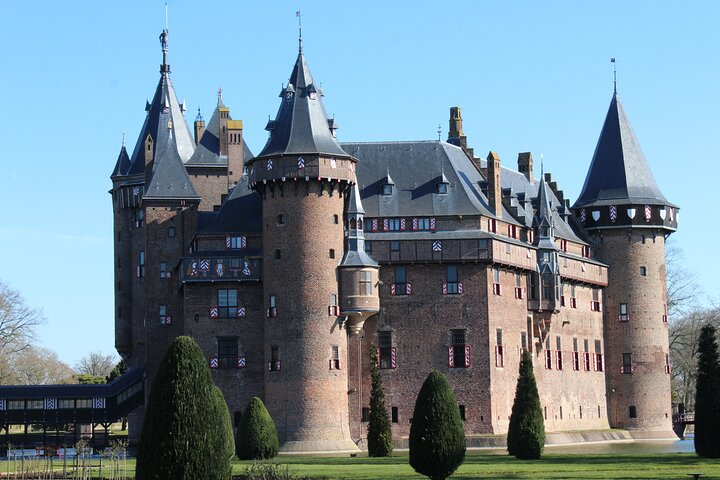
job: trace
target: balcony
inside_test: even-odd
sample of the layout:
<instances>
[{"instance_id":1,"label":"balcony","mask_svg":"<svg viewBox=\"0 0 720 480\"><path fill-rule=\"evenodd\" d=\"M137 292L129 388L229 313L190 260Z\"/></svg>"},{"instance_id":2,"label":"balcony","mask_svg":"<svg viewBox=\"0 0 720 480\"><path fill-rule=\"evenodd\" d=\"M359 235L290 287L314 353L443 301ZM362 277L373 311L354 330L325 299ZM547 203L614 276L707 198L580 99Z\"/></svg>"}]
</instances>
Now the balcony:
<instances>
[{"instance_id":1,"label":"balcony","mask_svg":"<svg viewBox=\"0 0 720 480\"><path fill-rule=\"evenodd\" d=\"M261 277L261 259L241 257L197 256L199 257L184 258L182 268L181 274L183 282L206 282L229 281L259 281Z\"/></svg>"}]
</instances>

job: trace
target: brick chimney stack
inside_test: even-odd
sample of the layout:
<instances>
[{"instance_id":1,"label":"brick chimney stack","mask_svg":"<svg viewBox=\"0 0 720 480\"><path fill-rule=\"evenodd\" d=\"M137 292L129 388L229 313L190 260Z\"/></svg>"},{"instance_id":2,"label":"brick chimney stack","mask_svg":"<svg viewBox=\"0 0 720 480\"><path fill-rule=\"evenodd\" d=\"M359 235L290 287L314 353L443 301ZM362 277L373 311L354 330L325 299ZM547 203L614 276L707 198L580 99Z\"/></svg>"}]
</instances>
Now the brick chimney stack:
<instances>
[{"instance_id":1,"label":"brick chimney stack","mask_svg":"<svg viewBox=\"0 0 720 480\"><path fill-rule=\"evenodd\" d=\"M198 107L198 114L195 120L194 125L194 136L195 144L198 145L205 131L206 127L205 121L200 113L200 109Z\"/></svg>"},{"instance_id":2,"label":"brick chimney stack","mask_svg":"<svg viewBox=\"0 0 720 480\"><path fill-rule=\"evenodd\" d=\"M144 145L144 149L145 181L146 189L149 185L152 175L154 159L154 154L153 150L154 142L150 134L148 134L145 140Z\"/></svg>"},{"instance_id":3,"label":"brick chimney stack","mask_svg":"<svg viewBox=\"0 0 720 480\"><path fill-rule=\"evenodd\" d=\"M518 154L518 171L523 174L528 180L532 185L533 181L533 161L531 152L522 152Z\"/></svg>"},{"instance_id":4,"label":"brick chimney stack","mask_svg":"<svg viewBox=\"0 0 720 480\"><path fill-rule=\"evenodd\" d=\"M492 151L490 151L487 158L487 171L488 193L488 200L490 208L495 215L500 217L502 214L502 197L501 190L500 167L500 158L498 154Z\"/></svg>"}]
</instances>

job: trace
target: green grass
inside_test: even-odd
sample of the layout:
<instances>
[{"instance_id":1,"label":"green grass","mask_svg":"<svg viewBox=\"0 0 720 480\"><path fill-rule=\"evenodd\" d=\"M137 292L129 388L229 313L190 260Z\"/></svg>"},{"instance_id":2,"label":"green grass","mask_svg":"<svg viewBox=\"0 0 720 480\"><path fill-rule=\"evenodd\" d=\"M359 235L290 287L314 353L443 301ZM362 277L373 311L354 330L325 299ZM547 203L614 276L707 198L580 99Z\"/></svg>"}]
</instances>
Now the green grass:
<instances>
[{"instance_id":1,"label":"green grass","mask_svg":"<svg viewBox=\"0 0 720 480\"><path fill-rule=\"evenodd\" d=\"M537 461L521 461L508 456L490 455L480 452L468 452L464 463L451 478L474 479L486 478L519 479L687 479L690 472L704 472L704 479L720 478L720 461L701 459L692 453L657 454L595 455L563 454L549 454ZM363 457L359 458L286 456L276 458L272 462L289 464L293 473L298 477L338 479L413 479L426 478L415 473L408 463L407 453L395 457L378 459ZM241 474L248 462L234 462L233 474Z\"/></svg>"},{"instance_id":2,"label":"green grass","mask_svg":"<svg viewBox=\"0 0 720 480\"><path fill-rule=\"evenodd\" d=\"M693 453L598 455L560 454L549 454L537 461L520 461L504 455L495 455L474 451L468 453L464 463L451 478L458 479L600 479L690 479L687 474L691 472L704 472L703 480L720 479L720 462L716 460L700 459ZM304 477L328 479L391 480L417 479L426 478L416 474L408 464L407 452L390 458L290 456L280 456L270 462L280 464L288 464L295 477L300 478ZM234 461L233 473L240 476L250 462ZM0 472L7 473L7 462L0 462ZM134 459L128 459L128 468L134 468ZM61 467L61 462L56 460L55 468Z\"/></svg>"}]
</instances>

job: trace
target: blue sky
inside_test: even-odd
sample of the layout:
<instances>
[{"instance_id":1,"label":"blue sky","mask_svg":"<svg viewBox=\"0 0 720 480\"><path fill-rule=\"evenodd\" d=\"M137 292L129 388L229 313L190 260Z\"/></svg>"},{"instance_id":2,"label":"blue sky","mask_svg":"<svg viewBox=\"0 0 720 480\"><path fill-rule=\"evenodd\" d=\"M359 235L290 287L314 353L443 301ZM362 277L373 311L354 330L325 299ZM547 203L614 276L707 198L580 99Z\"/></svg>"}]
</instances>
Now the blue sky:
<instances>
[{"instance_id":1,"label":"blue sky","mask_svg":"<svg viewBox=\"0 0 720 480\"><path fill-rule=\"evenodd\" d=\"M275 115L281 83L286 82L297 52L297 10L302 9L304 50L316 81L323 84L326 110L340 122L339 138L345 141L413 140L437 138L438 123L446 137L449 106L462 106L465 134L478 155L496 150L506 166L516 165L517 152L532 151L572 200L579 195L612 94L612 56L617 59L619 94L661 190L670 201L682 207L678 234L672 235L706 294L717 297L720 286L713 246L720 233L711 203L720 170L718 166L720 47L716 37L720 6L717 1L676 2L654 1L481 1L313 2L209 0L204 2L171 1L169 14L171 75L179 98L187 100L189 122L199 106L209 118L219 86L234 118L243 120L245 138L254 152L260 151L267 137L264 128L268 115ZM164 26L163 0L5 2L0 22L2 53L0 140L0 246L4 259L0 278L22 292L29 304L42 309L49 320L39 331L39 340L71 364L93 349L113 353L112 219L109 178L125 133L132 149L145 116L144 106L155 90L161 56L158 36Z\"/></svg>"}]
</instances>

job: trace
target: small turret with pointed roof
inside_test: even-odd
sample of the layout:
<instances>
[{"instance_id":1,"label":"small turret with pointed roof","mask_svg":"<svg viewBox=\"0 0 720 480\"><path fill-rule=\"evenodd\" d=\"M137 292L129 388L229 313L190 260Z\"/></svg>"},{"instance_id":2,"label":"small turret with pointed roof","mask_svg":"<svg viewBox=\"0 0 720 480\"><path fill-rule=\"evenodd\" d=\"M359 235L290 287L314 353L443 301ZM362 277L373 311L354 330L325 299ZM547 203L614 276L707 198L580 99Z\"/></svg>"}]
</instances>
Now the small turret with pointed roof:
<instances>
[{"instance_id":1,"label":"small turret with pointed roof","mask_svg":"<svg viewBox=\"0 0 720 480\"><path fill-rule=\"evenodd\" d=\"M537 229L536 244L538 251L538 261L537 270L539 278L539 309L553 311L558 309L560 278L558 250L555 244L555 231L554 213L551 196L544 175L544 167L541 163L541 178L538 190L537 205L537 213L533 222Z\"/></svg>"},{"instance_id":2,"label":"small turret with pointed roof","mask_svg":"<svg viewBox=\"0 0 720 480\"><path fill-rule=\"evenodd\" d=\"M350 189L347 200L345 220L346 243L344 256L338 268L339 278L341 314L347 317L347 327L349 332L354 335L362 331L366 319L379 312L379 293L378 289L379 269L379 264L365 252L365 242L363 230L364 214L358 186L356 182Z\"/></svg>"},{"instance_id":3,"label":"small turret with pointed roof","mask_svg":"<svg viewBox=\"0 0 720 480\"><path fill-rule=\"evenodd\" d=\"M541 178L538 193L538 210L535 222L538 229L537 242L538 247L543 249L556 250L554 233L555 227L553 215L552 197L548 191L548 187L544 177L544 167L541 163Z\"/></svg>"},{"instance_id":4,"label":"small turret with pointed roof","mask_svg":"<svg viewBox=\"0 0 720 480\"><path fill-rule=\"evenodd\" d=\"M113 171L110 178L114 178L120 176L129 169L130 165L130 159L127 152L125 145L124 140Z\"/></svg>"},{"instance_id":5,"label":"small turret with pointed roof","mask_svg":"<svg viewBox=\"0 0 720 480\"><path fill-rule=\"evenodd\" d=\"M363 229L364 217L365 213L360 198L359 186L355 183L351 188L348 197L346 211L346 230L347 232L345 253L339 267L348 266L376 266L379 264L369 256L365 251L365 242Z\"/></svg>"},{"instance_id":6,"label":"small turret with pointed roof","mask_svg":"<svg viewBox=\"0 0 720 480\"><path fill-rule=\"evenodd\" d=\"M146 172L146 176L149 180L146 184L146 189L142 200L175 200L200 199L190 179L179 155L171 134L169 134L162 149L155 149L158 154L147 168L151 168L152 172Z\"/></svg>"}]
</instances>

